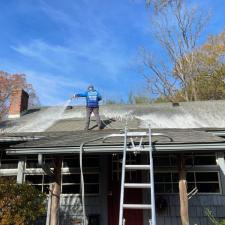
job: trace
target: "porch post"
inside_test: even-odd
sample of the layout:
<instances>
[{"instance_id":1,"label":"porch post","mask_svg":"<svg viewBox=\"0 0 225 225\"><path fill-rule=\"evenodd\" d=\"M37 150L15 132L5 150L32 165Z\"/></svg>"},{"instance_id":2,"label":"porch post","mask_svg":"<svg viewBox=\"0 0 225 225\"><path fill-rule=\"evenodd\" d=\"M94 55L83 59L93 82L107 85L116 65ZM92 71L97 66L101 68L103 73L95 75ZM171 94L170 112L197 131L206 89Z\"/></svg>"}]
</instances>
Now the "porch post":
<instances>
[{"instance_id":1,"label":"porch post","mask_svg":"<svg viewBox=\"0 0 225 225\"><path fill-rule=\"evenodd\" d=\"M51 211L50 218L50 225L58 225L59 223L59 215L60 203L61 185L61 173L62 161L62 157L58 156L54 158L54 173L53 182L51 186L52 190L51 203L51 208L50 213Z\"/></svg>"},{"instance_id":2,"label":"porch post","mask_svg":"<svg viewBox=\"0 0 225 225\"><path fill-rule=\"evenodd\" d=\"M18 163L18 168L17 179L17 183L22 184L24 181L24 177L25 163L25 157L20 157Z\"/></svg>"},{"instance_id":3,"label":"porch post","mask_svg":"<svg viewBox=\"0 0 225 225\"><path fill-rule=\"evenodd\" d=\"M186 178L186 174L187 174L185 166L185 159L183 154L180 154L178 158L179 160L179 187L180 205L180 211L181 221L182 225L189 225L189 221L188 204L187 185Z\"/></svg>"}]
</instances>

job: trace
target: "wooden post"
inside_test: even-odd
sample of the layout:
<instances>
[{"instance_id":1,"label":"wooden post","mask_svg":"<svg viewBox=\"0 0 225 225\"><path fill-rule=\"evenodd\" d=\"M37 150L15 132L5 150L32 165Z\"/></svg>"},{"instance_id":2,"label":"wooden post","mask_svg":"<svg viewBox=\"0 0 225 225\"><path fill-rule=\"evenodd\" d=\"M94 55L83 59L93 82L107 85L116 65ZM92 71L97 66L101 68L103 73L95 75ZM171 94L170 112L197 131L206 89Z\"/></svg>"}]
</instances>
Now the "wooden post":
<instances>
[{"instance_id":1,"label":"wooden post","mask_svg":"<svg viewBox=\"0 0 225 225\"><path fill-rule=\"evenodd\" d=\"M51 208L50 213L51 211L50 221L50 225L59 225L59 213L60 203L61 185L61 173L62 161L62 157L58 156L54 158L54 174L52 186L52 195L51 204Z\"/></svg>"},{"instance_id":2,"label":"wooden post","mask_svg":"<svg viewBox=\"0 0 225 225\"><path fill-rule=\"evenodd\" d=\"M180 205L180 211L181 221L182 225L189 225L189 221L188 204L187 185L186 179L186 175L185 162L184 156L182 153L179 158L179 187Z\"/></svg>"}]
</instances>

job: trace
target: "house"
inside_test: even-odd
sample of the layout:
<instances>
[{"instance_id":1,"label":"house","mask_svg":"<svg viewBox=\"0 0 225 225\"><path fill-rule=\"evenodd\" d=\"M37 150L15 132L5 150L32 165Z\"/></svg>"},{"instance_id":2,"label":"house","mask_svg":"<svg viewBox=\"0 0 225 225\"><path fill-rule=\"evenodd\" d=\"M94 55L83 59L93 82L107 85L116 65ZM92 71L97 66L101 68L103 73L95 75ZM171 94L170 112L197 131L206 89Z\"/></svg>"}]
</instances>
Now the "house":
<instances>
[{"instance_id":1,"label":"house","mask_svg":"<svg viewBox=\"0 0 225 225\"><path fill-rule=\"evenodd\" d=\"M87 132L83 131L84 123L85 108L78 106L64 108L60 107L44 107L37 109L27 110L27 98L26 93L14 93L10 107L9 118L0 123L0 147L1 151L0 166L0 176L14 176L18 183L27 182L48 194L53 158L58 157L62 159L60 180L61 184L60 213L60 225L80 224L82 216L82 204L80 192L80 165L79 160L80 146L83 146L83 166L85 186L85 206L90 225L118 225L121 165L123 146L123 139L114 138L103 143L102 139L110 135L121 133L127 123L128 129L136 131L146 131L150 122L153 134L159 132L168 137L153 137L153 150L157 216L157 225L181 225L180 219L179 174L179 163L180 157L184 157L188 192L190 199L188 200L190 224L203 225L211 224L205 213L205 209L209 208L218 219L225 218L225 159L224 155L225 149L225 101L192 102L175 104L167 103L144 105L112 105L102 106L100 112L104 127L101 131L95 130L95 120L91 124L93 129ZM127 225L148 225L149 210L126 210L125 215ZM148 190L144 191L137 189L129 189L125 194L126 201L134 203L147 202L150 195ZM148 175L135 170L126 173L126 179L132 182L138 182L147 179ZM146 162L146 156L130 152L127 157L127 161L131 164L137 161Z\"/></svg>"}]
</instances>

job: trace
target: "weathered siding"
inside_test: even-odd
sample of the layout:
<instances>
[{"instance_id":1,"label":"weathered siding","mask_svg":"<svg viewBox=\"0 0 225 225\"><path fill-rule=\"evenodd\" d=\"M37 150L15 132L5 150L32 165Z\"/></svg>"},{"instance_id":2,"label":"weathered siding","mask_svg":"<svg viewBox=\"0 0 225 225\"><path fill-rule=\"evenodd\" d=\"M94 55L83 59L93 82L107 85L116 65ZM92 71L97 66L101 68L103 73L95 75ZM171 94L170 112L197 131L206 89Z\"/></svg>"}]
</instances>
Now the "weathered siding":
<instances>
[{"instance_id":1,"label":"weathered siding","mask_svg":"<svg viewBox=\"0 0 225 225\"><path fill-rule=\"evenodd\" d=\"M225 217L225 195L197 195L190 199L189 202L189 207L190 225L211 225L211 224L208 218L205 213L205 211L207 208L211 210L215 216L216 217L220 219ZM160 214L157 214L157 225L181 225L179 214L179 196L164 196L168 203L168 206L164 213ZM145 219L145 225L149 224Z\"/></svg>"},{"instance_id":2,"label":"weathered siding","mask_svg":"<svg viewBox=\"0 0 225 225\"><path fill-rule=\"evenodd\" d=\"M108 223L107 212L107 193L108 195L107 177L108 175L107 156L102 155L100 159L100 194L96 196L86 196L85 199L85 203L86 215L88 216L99 215L100 224L103 225ZM60 225L70 225L74 224L79 221L82 216L82 211L81 196L72 194L73 195L62 195L61 197L60 206L61 204L60 211Z\"/></svg>"}]
</instances>

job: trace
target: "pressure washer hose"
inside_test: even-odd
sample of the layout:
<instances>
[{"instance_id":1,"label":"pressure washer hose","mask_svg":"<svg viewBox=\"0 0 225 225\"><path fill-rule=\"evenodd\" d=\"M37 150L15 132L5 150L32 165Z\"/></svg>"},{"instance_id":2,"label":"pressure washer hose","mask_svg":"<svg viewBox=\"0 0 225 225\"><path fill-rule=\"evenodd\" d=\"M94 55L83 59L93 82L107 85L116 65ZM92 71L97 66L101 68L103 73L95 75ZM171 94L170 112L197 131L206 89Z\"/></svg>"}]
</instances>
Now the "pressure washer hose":
<instances>
[{"instance_id":1,"label":"pressure washer hose","mask_svg":"<svg viewBox=\"0 0 225 225\"><path fill-rule=\"evenodd\" d=\"M86 217L85 204L84 189L84 182L83 167L82 161L84 160L82 160L83 156L83 147L84 143L83 142L80 146L80 158L79 156L80 164L80 172L81 188L81 192L82 200L81 198L82 203L83 219L82 217L83 223L83 225L86 225Z\"/></svg>"},{"instance_id":2,"label":"pressure washer hose","mask_svg":"<svg viewBox=\"0 0 225 225\"><path fill-rule=\"evenodd\" d=\"M84 142L82 142L80 146L80 153L79 157L80 165L80 170L81 186L81 194L82 208L83 216L82 221L83 219L83 225L87 225L86 215L85 204L85 194L84 181L83 164L83 155L84 149L83 149L85 144L96 141L101 140L104 138L102 137L94 139Z\"/></svg>"}]
</instances>

